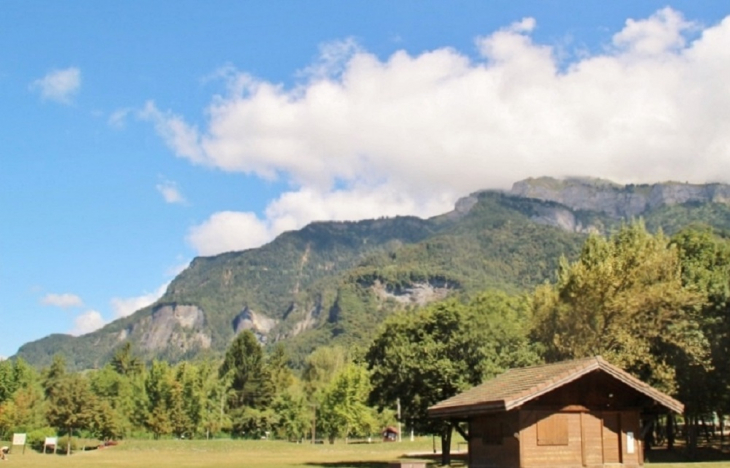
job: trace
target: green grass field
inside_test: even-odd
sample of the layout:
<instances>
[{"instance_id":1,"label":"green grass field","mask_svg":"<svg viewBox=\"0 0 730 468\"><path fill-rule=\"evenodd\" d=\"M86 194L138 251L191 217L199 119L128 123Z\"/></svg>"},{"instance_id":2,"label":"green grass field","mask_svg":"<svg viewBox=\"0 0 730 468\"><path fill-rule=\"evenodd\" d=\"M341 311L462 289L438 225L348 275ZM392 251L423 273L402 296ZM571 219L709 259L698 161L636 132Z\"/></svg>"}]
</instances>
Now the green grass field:
<instances>
[{"instance_id":1,"label":"green grass field","mask_svg":"<svg viewBox=\"0 0 730 468\"><path fill-rule=\"evenodd\" d=\"M387 468L387 463L414 453L416 458L423 458L432 452L432 439L421 438L413 442L407 441L400 443L359 443L347 445L340 441L333 445L296 444L278 441L264 441L202 440L124 441L118 446L97 450L75 453L68 457L64 455L44 455L29 449L22 455L22 448L16 447L2 467L162 467L178 468L189 467L304 468ZM730 468L730 462L677 463L661 463L651 464L652 468ZM464 465L456 460L454 466Z\"/></svg>"}]
</instances>

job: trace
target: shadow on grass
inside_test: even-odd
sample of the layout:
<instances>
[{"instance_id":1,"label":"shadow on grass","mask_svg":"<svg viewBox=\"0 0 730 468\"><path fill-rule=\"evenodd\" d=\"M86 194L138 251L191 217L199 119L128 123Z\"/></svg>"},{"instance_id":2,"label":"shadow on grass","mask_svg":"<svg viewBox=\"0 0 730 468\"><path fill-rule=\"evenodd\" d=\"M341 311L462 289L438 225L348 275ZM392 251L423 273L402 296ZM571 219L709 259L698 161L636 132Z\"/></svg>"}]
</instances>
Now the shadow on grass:
<instances>
[{"instance_id":1,"label":"shadow on grass","mask_svg":"<svg viewBox=\"0 0 730 468\"><path fill-rule=\"evenodd\" d=\"M330 462L314 462L306 463L307 466L330 468L388 468L393 461L400 460L406 460L410 459L428 461L430 466L436 466L440 465L441 458L440 454L421 454L412 456L403 456L383 461L372 461L362 462L352 461ZM466 454L452 454L452 466L459 467L465 466Z\"/></svg>"},{"instance_id":2,"label":"shadow on grass","mask_svg":"<svg viewBox=\"0 0 730 468\"><path fill-rule=\"evenodd\" d=\"M316 462L307 463L306 465L315 467L338 468L388 468L389 465L389 461L376 461L360 462L344 461L342 462L330 462L314 463Z\"/></svg>"},{"instance_id":3,"label":"shadow on grass","mask_svg":"<svg viewBox=\"0 0 730 468\"><path fill-rule=\"evenodd\" d=\"M645 453L645 460L649 463L670 463L703 462L726 461L730 460L730 454L727 449L723 450L715 447L698 447L695 452L694 456L690 456L684 447L678 447L671 451L665 448L656 448Z\"/></svg>"}]
</instances>

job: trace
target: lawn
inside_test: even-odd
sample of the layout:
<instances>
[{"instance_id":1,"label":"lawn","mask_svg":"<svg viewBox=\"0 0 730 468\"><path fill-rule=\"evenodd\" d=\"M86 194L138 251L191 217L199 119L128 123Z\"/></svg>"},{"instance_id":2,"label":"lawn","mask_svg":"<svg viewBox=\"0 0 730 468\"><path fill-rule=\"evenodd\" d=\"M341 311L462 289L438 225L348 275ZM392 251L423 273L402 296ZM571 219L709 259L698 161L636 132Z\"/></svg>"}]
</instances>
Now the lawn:
<instances>
[{"instance_id":1,"label":"lawn","mask_svg":"<svg viewBox=\"0 0 730 468\"><path fill-rule=\"evenodd\" d=\"M171 467L179 468L190 467L301 468L387 468L387 462L415 453L417 458L424 458L432 453L432 439L420 438L413 442L407 441L400 443L362 443L346 445L342 442L321 445L299 444L277 441L186 440L144 441L139 440L125 441L118 446L97 450L76 453L69 457L62 455L44 455L29 449L23 455L20 446L9 456L8 467ZM682 463L651 463L651 468L730 468L730 461L720 462ZM456 459L455 465L464 465Z\"/></svg>"}]
</instances>

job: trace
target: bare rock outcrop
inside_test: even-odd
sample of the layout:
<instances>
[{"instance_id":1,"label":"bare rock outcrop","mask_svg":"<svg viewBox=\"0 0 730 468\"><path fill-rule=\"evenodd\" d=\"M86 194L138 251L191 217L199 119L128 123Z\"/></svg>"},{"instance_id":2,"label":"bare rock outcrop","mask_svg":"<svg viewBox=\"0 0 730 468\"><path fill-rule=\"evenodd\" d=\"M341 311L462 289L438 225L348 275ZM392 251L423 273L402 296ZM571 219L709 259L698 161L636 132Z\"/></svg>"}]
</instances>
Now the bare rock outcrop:
<instances>
[{"instance_id":1,"label":"bare rock outcrop","mask_svg":"<svg viewBox=\"0 0 730 468\"><path fill-rule=\"evenodd\" d=\"M235 334L240 333L245 330L251 330L262 343L266 342L266 338L269 332L277 323L277 321L253 310L247 306L233 318L232 324Z\"/></svg>"},{"instance_id":2,"label":"bare rock outcrop","mask_svg":"<svg viewBox=\"0 0 730 468\"><path fill-rule=\"evenodd\" d=\"M432 302L445 299L453 289L448 283L432 281L426 282L417 282L405 287L393 287L377 280L372 284L372 289L381 300L392 300L404 305L412 305L423 306Z\"/></svg>"},{"instance_id":3,"label":"bare rock outcrop","mask_svg":"<svg viewBox=\"0 0 730 468\"><path fill-rule=\"evenodd\" d=\"M171 346L183 351L194 347L209 348L211 343L210 337L202 331L205 324L205 315L199 307L191 305L162 304L155 307L150 316L146 318L135 328L144 330L140 340L140 345L142 349L153 351L164 349Z\"/></svg>"},{"instance_id":4,"label":"bare rock outcrop","mask_svg":"<svg viewBox=\"0 0 730 468\"><path fill-rule=\"evenodd\" d=\"M615 218L628 218L638 216L651 209L690 202L707 202L730 203L730 185L722 184L707 184L703 185L673 182L669 182L646 185L622 185L601 179L581 178L556 179L547 177L517 181L509 193L515 196L559 203L573 210L581 210L601 212Z\"/></svg>"}]
</instances>

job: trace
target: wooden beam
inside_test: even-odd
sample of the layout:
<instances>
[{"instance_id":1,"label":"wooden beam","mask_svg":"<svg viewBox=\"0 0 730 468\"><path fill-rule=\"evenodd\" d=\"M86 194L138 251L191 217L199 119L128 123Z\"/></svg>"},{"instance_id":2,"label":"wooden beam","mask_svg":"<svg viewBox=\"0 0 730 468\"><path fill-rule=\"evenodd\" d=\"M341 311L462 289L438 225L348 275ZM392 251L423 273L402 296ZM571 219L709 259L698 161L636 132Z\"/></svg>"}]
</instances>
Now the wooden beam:
<instances>
[{"instance_id":1,"label":"wooden beam","mask_svg":"<svg viewBox=\"0 0 730 468\"><path fill-rule=\"evenodd\" d=\"M455 430L468 442L469 442L469 438L468 429L464 429L460 424L458 421L451 420L452 424Z\"/></svg>"}]
</instances>

